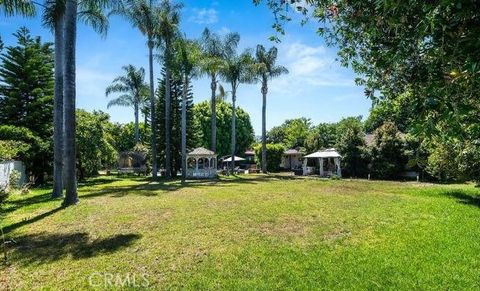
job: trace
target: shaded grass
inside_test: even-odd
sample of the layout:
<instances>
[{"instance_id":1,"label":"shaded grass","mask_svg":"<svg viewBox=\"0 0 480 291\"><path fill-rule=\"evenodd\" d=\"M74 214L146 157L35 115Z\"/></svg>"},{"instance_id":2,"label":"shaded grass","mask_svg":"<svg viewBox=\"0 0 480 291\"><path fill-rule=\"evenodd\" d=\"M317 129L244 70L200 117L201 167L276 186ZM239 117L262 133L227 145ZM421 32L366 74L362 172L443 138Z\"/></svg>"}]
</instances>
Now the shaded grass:
<instances>
[{"instance_id":1,"label":"shaded grass","mask_svg":"<svg viewBox=\"0 0 480 291\"><path fill-rule=\"evenodd\" d=\"M479 190L470 185L442 185L354 180L330 180L279 175L248 175L209 181L165 181L153 182L141 177L126 178L102 177L90 180L79 188L80 204L66 209L57 208L60 202L48 200L49 189L36 190L30 195L13 197L6 205L7 212L1 223L10 238L17 242L10 249L10 267L1 269L0 290L3 283L13 289L90 289L88 278L93 272L146 275L151 289L480 289L480 221Z\"/></svg>"}]
</instances>

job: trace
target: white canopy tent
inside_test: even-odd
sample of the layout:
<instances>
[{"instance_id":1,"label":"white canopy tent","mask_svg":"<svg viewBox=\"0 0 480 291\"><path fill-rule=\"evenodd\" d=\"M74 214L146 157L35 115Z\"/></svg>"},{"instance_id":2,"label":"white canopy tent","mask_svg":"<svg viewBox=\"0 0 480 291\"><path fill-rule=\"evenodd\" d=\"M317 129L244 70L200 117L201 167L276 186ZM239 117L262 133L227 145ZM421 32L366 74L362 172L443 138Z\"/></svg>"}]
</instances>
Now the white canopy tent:
<instances>
[{"instance_id":1,"label":"white canopy tent","mask_svg":"<svg viewBox=\"0 0 480 291\"><path fill-rule=\"evenodd\" d=\"M245 159L241 157L236 156L235 155L233 160L236 162L239 161L245 161ZM222 162L230 162L232 161L232 157L230 156L224 158L223 157Z\"/></svg>"},{"instance_id":2,"label":"white canopy tent","mask_svg":"<svg viewBox=\"0 0 480 291\"><path fill-rule=\"evenodd\" d=\"M340 163L341 155L333 148L315 152L311 154L304 156L303 167L303 175L309 175L317 173L317 164L318 166L318 172L320 176L330 176L334 174L341 177L341 168Z\"/></svg>"}]
</instances>

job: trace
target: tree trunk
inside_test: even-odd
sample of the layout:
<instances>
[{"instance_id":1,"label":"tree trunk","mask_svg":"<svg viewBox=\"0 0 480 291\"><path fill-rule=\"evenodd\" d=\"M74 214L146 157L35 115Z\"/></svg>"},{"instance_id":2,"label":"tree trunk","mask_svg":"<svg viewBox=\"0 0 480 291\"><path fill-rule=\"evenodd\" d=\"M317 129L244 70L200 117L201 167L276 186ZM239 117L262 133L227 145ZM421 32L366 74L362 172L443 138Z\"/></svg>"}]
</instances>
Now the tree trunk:
<instances>
[{"instance_id":1,"label":"tree trunk","mask_svg":"<svg viewBox=\"0 0 480 291\"><path fill-rule=\"evenodd\" d=\"M165 62L165 163L166 177L170 179L172 175L171 170L171 95L170 74L170 70L168 62ZM166 53L168 59L168 52L167 54Z\"/></svg>"},{"instance_id":2,"label":"tree trunk","mask_svg":"<svg viewBox=\"0 0 480 291\"><path fill-rule=\"evenodd\" d=\"M211 91L212 89L211 98L211 150L216 153L216 101L216 89L217 85L216 80L216 76L212 74L211 79Z\"/></svg>"},{"instance_id":3,"label":"tree trunk","mask_svg":"<svg viewBox=\"0 0 480 291\"><path fill-rule=\"evenodd\" d=\"M138 102L135 102L134 105L135 124L135 144L138 144L139 142L139 106Z\"/></svg>"},{"instance_id":4,"label":"tree trunk","mask_svg":"<svg viewBox=\"0 0 480 291\"><path fill-rule=\"evenodd\" d=\"M64 112L63 108L64 104L63 97L64 99L63 89L64 57L64 41L65 43L64 35L65 21L63 13L55 22L55 63L54 72L55 76L54 93L54 178L53 176L54 183L52 195L52 198L58 198L63 197L63 163L64 155L63 157L64 149L64 120L63 118Z\"/></svg>"},{"instance_id":5,"label":"tree trunk","mask_svg":"<svg viewBox=\"0 0 480 291\"><path fill-rule=\"evenodd\" d=\"M182 168L182 182L185 182L186 178L186 172L187 168L186 157L187 154L186 149L186 138L187 132L186 134L187 126L187 115L186 117L187 111L187 97L188 92L189 80L188 76L185 73L184 80L182 96L181 127L181 150L182 164L181 162Z\"/></svg>"},{"instance_id":6,"label":"tree trunk","mask_svg":"<svg viewBox=\"0 0 480 291\"><path fill-rule=\"evenodd\" d=\"M268 91L267 82L264 77L264 79L262 83L262 131L262 160L261 164L263 173L267 173L267 161L266 140L266 100Z\"/></svg>"},{"instance_id":7,"label":"tree trunk","mask_svg":"<svg viewBox=\"0 0 480 291\"><path fill-rule=\"evenodd\" d=\"M153 41L150 36L148 40L149 54L149 67L150 89L150 118L152 134L151 142L152 160L152 176L155 180L157 177L158 170L157 163L157 154L156 137L155 106L154 87L153 64Z\"/></svg>"},{"instance_id":8,"label":"tree trunk","mask_svg":"<svg viewBox=\"0 0 480 291\"><path fill-rule=\"evenodd\" d=\"M76 147L75 143L76 123L75 111L76 93L76 54L75 50L76 44L77 6L77 0L67 0L65 12L65 48L64 94L65 131L65 185L66 193L63 205L66 206L78 203L76 174Z\"/></svg>"},{"instance_id":9,"label":"tree trunk","mask_svg":"<svg viewBox=\"0 0 480 291\"><path fill-rule=\"evenodd\" d=\"M234 159L236 150L236 85L232 83L232 115L231 136L231 160L232 158L231 165L231 172L234 173L235 163Z\"/></svg>"}]
</instances>

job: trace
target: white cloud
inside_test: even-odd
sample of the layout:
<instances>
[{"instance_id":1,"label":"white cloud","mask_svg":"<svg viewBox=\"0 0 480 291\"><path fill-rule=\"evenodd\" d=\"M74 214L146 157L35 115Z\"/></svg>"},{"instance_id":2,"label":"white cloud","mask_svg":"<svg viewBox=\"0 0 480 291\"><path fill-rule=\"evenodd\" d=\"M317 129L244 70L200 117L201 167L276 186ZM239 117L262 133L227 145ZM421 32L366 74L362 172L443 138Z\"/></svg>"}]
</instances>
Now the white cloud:
<instances>
[{"instance_id":1,"label":"white cloud","mask_svg":"<svg viewBox=\"0 0 480 291\"><path fill-rule=\"evenodd\" d=\"M344 87L355 86L353 78L347 76L335 61L335 57L329 54L324 46L310 46L300 42L284 42L279 47L279 51L278 64L284 65L289 70L289 74L273 80L271 87L273 92L280 93L285 96L296 97L303 95L308 91L317 90L321 87Z\"/></svg>"},{"instance_id":2,"label":"white cloud","mask_svg":"<svg viewBox=\"0 0 480 291\"><path fill-rule=\"evenodd\" d=\"M212 8L206 9L208 8L204 8L198 9L200 8L194 8L193 10L193 14L189 19L189 21L199 24L213 24L217 22L218 22L218 11Z\"/></svg>"}]
</instances>

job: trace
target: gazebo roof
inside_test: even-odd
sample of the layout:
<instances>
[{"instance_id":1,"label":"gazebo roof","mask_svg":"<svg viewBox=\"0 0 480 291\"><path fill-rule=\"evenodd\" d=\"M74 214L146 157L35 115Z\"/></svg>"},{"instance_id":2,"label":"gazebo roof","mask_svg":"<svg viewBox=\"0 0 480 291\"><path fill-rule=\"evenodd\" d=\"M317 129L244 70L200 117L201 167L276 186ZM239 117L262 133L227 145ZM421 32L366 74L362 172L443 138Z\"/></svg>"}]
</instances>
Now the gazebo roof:
<instances>
[{"instance_id":1,"label":"gazebo roof","mask_svg":"<svg viewBox=\"0 0 480 291\"><path fill-rule=\"evenodd\" d=\"M285 151L284 154L285 155L295 155L300 154L302 153L295 149L289 149Z\"/></svg>"},{"instance_id":2,"label":"gazebo roof","mask_svg":"<svg viewBox=\"0 0 480 291\"><path fill-rule=\"evenodd\" d=\"M212 151L204 148L202 147L200 147L195 149L189 153L187 154L190 156L216 156L215 152Z\"/></svg>"},{"instance_id":3,"label":"gazebo roof","mask_svg":"<svg viewBox=\"0 0 480 291\"><path fill-rule=\"evenodd\" d=\"M334 148L330 148L322 151L318 151L311 154L305 156L305 158L334 158L341 157L341 156Z\"/></svg>"}]
</instances>

